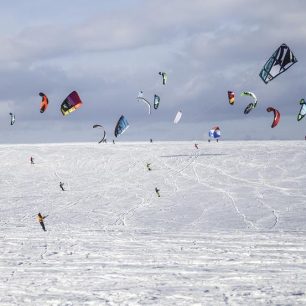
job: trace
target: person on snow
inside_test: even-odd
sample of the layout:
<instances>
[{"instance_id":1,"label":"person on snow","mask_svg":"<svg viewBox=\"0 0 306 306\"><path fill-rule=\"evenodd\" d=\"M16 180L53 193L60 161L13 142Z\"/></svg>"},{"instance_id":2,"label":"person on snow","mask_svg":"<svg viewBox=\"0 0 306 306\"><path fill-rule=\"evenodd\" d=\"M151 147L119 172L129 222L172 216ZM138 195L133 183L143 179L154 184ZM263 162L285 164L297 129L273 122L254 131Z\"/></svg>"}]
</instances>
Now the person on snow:
<instances>
[{"instance_id":1,"label":"person on snow","mask_svg":"<svg viewBox=\"0 0 306 306\"><path fill-rule=\"evenodd\" d=\"M198 149L198 145L195 143L194 145L196 149Z\"/></svg>"},{"instance_id":2,"label":"person on snow","mask_svg":"<svg viewBox=\"0 0 306 306\"><path fill-rule=\"evenodd\" d=\"M44 219L49 215L43 216L42 217L41 213L38 213L37 218L37 219L41 226L44 231L46 231L44 223Z\"/></svg>"},{"instance_id":3,"label":"person on snow","mask_svg":"<svg viewBox=\"0 0 306 306\"><path fill-rule=\"evenodd\" d=\"M63 192L64 190L65 192L64 186L63 188L64 183L62 182L61 181L59 185Z\"/></svg>"},{"instance_id":4,"label":"person on snow","mask_svg":"<svg viewBox=\"0 0 306 306\"><path fill-rule=\"evenodd\" d=\"M148 163L147 164L147 168L150 172L152 170L150 166L152 164Z\"/></svg>"},{"instance_id":5,"label":"person on snow","mask_svg":"<svg viewBox=\"0 0 306 306\"><path fill-rule=\"evenodd\" d=\"M32 156L31 155L30 160L31 164L34 164L34 160Z\"/></svg>"},{"instance_id":6,"label":"person on snow","mask_svg":"<svg viewBox=\"0 0 306 306\"><path fill-rule=\"evenodd\" d=\"M159 190L160 191L157 187L156 187L155 186L155 191L158 196L159 198L160 196Z\"/></svg>"}]
</instances>

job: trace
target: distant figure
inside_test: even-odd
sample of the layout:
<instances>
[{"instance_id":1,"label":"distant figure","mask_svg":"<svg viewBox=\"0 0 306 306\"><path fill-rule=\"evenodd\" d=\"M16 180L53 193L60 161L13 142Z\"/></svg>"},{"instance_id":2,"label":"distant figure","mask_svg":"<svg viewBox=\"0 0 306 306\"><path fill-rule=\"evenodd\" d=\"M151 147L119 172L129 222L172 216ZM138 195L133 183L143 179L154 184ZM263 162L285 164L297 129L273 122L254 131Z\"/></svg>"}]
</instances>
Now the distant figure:
<instances>
[{"instance_id":1,"label":"distant figure","mask_svg":"<svg viewBox=\"0 0 306 306\"><path fill-rule=\"evenodd\" d=\"M217 142L220 140L216 139Z\"/></svg>"},{"instance_id":2,"label":"distant figure","mask_svg":"<svg viewBox=\"0 0 306 306\"><path fill-rule=\"evenodd\" d=\"M64 183L62 182L61 181L59 185L63 192L64 190L65 192L64 186L63 188Z\"/></svg>"},{"instance_id":3,"label":"distant figure","mask_svg":"<svg viewBox=\"0 0 306 306\"><path fill-rule=\"evenodd\" d=\"M158 196L159 198L160 196L159 190L160 191L157 187L156 187L155 186L155 191Z\"/></svg>"},{"instance_id":4,"label":"distant figure","mask_svg":"<svg viewBox=\"0 0 306 306\"><path fill-rule=\"evenodd\" d=\"M44 219L49 215L43 216L42 217L41 213L38 213L37 218L37 219L41 226L44 231L46 231L44 223Z\"/></svg>"},{"instance_id":5,"label":"distant figure","mask_svg":"<svg viewBox=\"0 0 306 306\"><path fill-rule=\"evenodd\" d=\"M210 139L208 139L208 142L210 142Z\"/></svg>"},{"instance_id":6,"label":"distant figure","mask_svg":"<svg viewBox=\"0 0 306 306\"><path fill-rule=\"evenodd\" d=\"M198 149L198 145L195 143L194 145L196 149Z\"/></svg>"},{"instance_id":7,"label":"distant figure","mask_svg":"<svg viewBox=\"0 0 306 306\"><path fill-rule=\"evenodd\" d=\"M152 141L154 140L150 139L150 143L154 142Z\"/></svg>"},{"instance_id":8,"label":"distant figure","mask_svg":"<svg viewBox=\"0 0 306 306\"><path fill-rule=\"evenodd\" d=\"M115 142L116 141L112 140L113 144L115 144Z\"/></svg>"},{"instance_id":9,"label":"distant figure","mask_svg":"<svg viewBox=\"0 0 306 306\"><path fill-rule=\"evenodd\" d=\"M34 164L34 158L32 157L30 157L30 160L31 164Z\"/></svg>"},{"instance_id":10,"label":"distant figure","mask_svg":"<svg viewBox=\"0 0 306 306\"><path fill-rule=\"evenodd\" d=\"M152 164L148 163L147 164L147 168L150 172L152 170L150 166Z\"/></svg>"},{"instance_id":11,"label":"distant figure","mask_svg":"<svg viewBox=\"0 0 306 306\"><path fill-rule=\"evenodd\" d=\"M306 137L305 135L305 139L306 141Z\"/></svg>"}]
</instances>

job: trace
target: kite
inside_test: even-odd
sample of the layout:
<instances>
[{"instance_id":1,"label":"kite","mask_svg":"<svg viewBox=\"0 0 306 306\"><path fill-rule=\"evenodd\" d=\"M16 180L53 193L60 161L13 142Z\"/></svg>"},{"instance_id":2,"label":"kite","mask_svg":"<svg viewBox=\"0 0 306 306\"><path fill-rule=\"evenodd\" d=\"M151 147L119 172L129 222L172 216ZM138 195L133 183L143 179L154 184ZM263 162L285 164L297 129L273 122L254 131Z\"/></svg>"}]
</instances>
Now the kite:
<instances>
[{"instance_id":1,"label":"kite","mask_svg":"<svg viewBox=\"0 0 306 306\"><path fill-rule=\"evenodd\" d=\"M156 109L159 107L160 100L160 97L159 96L155 94L154 97L154 106L153 104L155 110Z\"/></svg>"},{"instance_id":2,"label":"kite","mask_svg":"<svg viewBox=\"0 0 306 306\"><path fill-rule=\"evenodd\" d=\"M274 113L274 117L271 127L272 128L276 127L279 122L280 118L280 114L278 110L277 110L272 107L268 107L267 110L267 112L269 112L273 111Z\"/></svg>"},{"instance_id":3,"label":"kite","mask_svg":"<svg viewBox=\"0 0 306 306\"><path fill-rule=\"evenodd\" d=\"M138 95L137 100L140 101L140 100L147 104L147 105L149 109L149 114L151 114L151 105L148 100L143 97L143 91L140 91Z\"/></svg>"},{"instance_id":4,"label":"kite","mask_svg":"<svg viewBox=\"0 0 306 306\"><path fill-rule=\"evenodd\" d=\"M10 125L13 125L15 121L15 115L14 114L10 112L9 114L11 117Z\"/></svg>"},{"instance_id":5,"label":"kite","mask_svg":"<svg viewBox=\"0 0 306 306\"><path fill-rule=\"evenodd\" d=\"M105 130L103 126L98 124L96 124L92 126L94 127L92 128L98 128L98 127L103 129L103 136L102 139L97 143L100 143L104 141L106 134Z\"/></svg>"},{"instance_id":6,"label":"kite","mask_svg":"<svg viewBox=\"0 0 306 306\"><path fill-rule=\"evenodd\" d=\"M235 93L232 91L228 91L228 97L230 105L234 105L235 99Z\"/></svg>"},{"instance_id":7,"label":"kite","mask_svg":"<svg viewBox=\"0 0 306 306\"><path fill-rule=\"evenodd\" d=\"M124 132L129 126L129 124L125 117L122 115L119 119L116 125L114 133L115 137L116 137Z\"/></svg>"},{"instance_id":8,"label":"kite","mask_svg":"<svg viewBox=\"0 0 306 306\"><path fill-rule=\"evenodd\" d=\"M306 114L306 103L304 99L301 99L300 102L301 107L297 117L297 120L300 121Z\"/></svg>"},{"instance_id":9,"label":"kite","mask_svg":"<svg viewBox=\"0 0 306 306\"><path fill-rule=\"evenodd\" d=\"M209 137L212 138L216 139L217 138L221 137L221 132L219 127L217 126L212 128L209 131Z\"/></svg>"},{"instance_id":10,"label":"kite","mask_svg":"<svg viewBox=\"0 0 306 306\"><path fill-rule=\"evenodd\" d=\"M250 96L254 99L254 103L249 103L247 107L245 108L244 113L244 114L248 114L251 110L255 108L257 104L257 99L254 93L250 92L243 92L242 91L241 96Z\"/></svg>"},{"instance_id":11,"label":"kite","mask_svg":"<svg viewBox=\"0 0 306 306\"><path fill-rule=\"evenodd\" d=\"M268 60L265 64L260 72L259 76L266 84L270 81L277 77L279 75L284 72L294 64L298 61L290 49L286 44L282 44L273 54Z\"/></svg>"},{"instance_id":12,"label":"kite","mask_svg":"<svg viewBox=\"0 0 306 306\"><path fill-rule=\"evenodd\" d=\"M178 111L176 115L174 120L174 124L176 124L180 121L182 116L182 112L180 111Z\"/></svg>"},{"instance_id":13,"label":"kite","mask_svg":"<svg viewBox=\"0 0 306 306\"><path fill-rule=\"evenodd\" d=\"M162 81L163 85L166 85L167 79L167 73L163 72L159 72L159 75L163 76L162 77Z\"/></svg>"},{"instance_id":14,"label":"kite","mask_svg":"<svg viewBox=\"0 0 306 306\"><path fill-rule=\"evenodd\" d=\"M42 99L40 106L40 113L42 113L47 109L49 102L47 97L44 93L40 92L39 95L40 97L41 95Z\"/></svg>"},{"instance_id":15,"label":"kite","mask_svg":"<svg viewBox=\"0 0 306 306\"><path fill-rule=\"evenodd\" d=\"M61 106L61 111L64 116L68 115L69 114L79 108L82 104L82 102L77 92L76 91L72 91L62 103Z\"/></svg>"}]
</instances>

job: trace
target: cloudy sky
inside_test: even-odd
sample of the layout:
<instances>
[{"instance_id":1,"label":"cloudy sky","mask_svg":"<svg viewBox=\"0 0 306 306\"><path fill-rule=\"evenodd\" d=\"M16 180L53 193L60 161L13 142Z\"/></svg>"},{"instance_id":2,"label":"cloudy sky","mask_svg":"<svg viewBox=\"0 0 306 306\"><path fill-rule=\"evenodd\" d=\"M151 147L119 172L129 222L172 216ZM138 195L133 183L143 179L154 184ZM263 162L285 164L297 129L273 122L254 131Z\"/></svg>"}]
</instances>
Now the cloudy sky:
<instances>
[{"instance_id":1,"label":"cloudy sky","mask_svg":"<svg viewBox=\"0 0 306 306\"><path fill-rule=\"evenodd\" d=\"M108 140L114 139L114 127L121 114L125 115L131 127L119 137L119 141L140 140L206 140L208 131L212 126L219 125L224 139L303 139L306 134L306 119L297 122L296 117L299 110L299 100L306 97L306 2L301 0L281 0L277 1L253 0L220 0L216 1L188 0L104 0L68 0L64 1L44 0L10 1L0 1L0 143L23 143L97 141L100 133L91 127L97 123L105 126ZM257 76L265 62L281 43L288 43L299 62L267 85ZM77 90L84 104L80 109L65 117L60 113L60 104L72 90ZM149 115L145 104L135 100L140 89L150 101L156 93L161 97L160 107ZM258 106L248 115L243 115L243 110L250 101L249 97L240 97L240 91L253 91L259 99ZM281 114L280 124L274 129L270 128L273 115L265 110L269 106L277 108ZM43 115L39 111L40 90L49 96L49 107ZM227 90L236 91L236 101L234 106L228 105ZM167 86L162 85L158 71L167 71L168 81ZM173 120L178 110L183 112L181 123L174 125ZM16 114L16 124L10 127L9 111Z\"/></svg>"}]
</instances>

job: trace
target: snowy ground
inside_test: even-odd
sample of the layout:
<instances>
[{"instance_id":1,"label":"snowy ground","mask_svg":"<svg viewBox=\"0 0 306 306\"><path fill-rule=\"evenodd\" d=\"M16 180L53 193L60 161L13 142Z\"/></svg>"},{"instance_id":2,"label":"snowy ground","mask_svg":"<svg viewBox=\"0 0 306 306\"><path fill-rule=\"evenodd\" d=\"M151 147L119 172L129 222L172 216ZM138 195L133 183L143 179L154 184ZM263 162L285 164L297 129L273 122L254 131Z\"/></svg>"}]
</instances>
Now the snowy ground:
<instances>
[{"instance_id":1,"label":"snowy ground","mask_svg":"<svg viewBox=\"0 0 306 306\"><path fill-rule=\"evenodd\" d=\"M0 305L204 305L306 305L306 171L304 165L306 158L306 142L291 141L255 142L222 142L216 143L201 142L197 151L192 142L92 144L0 145L0 213ZM43 232L35 217L38 212L48 216L45 223L48 232ZM64 181L67 191L63 192L59 187L59 181ZM160 198L155 194L154 187L160 188ZM29 163L30 156L34 156L35 166ZM152 171L147 171L146 162L151 163Z\"/></svg>"}]
</instances>

